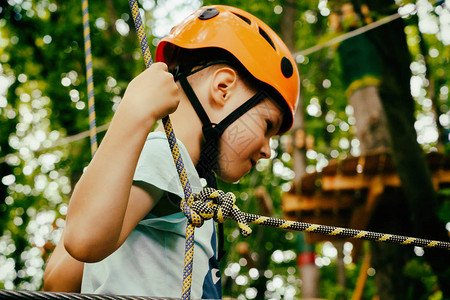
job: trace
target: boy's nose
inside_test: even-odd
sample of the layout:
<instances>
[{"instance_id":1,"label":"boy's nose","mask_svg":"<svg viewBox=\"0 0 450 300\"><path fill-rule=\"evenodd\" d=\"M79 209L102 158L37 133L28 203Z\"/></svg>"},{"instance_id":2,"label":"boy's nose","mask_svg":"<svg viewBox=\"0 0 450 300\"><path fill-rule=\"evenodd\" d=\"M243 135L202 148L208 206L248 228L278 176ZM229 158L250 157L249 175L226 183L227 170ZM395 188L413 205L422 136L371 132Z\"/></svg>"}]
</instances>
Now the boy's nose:
<instances>
[{"instance_id":1,"label":"boy's nose","mask_svg":"<svg viewBox=\"0 0 450 300\"><path fill-rule=\"evenodd\" d=\"M261 149L261 158L265 158L266 159L270 158L271 154L270 142L270 138L268 138L264 143Z\"/></svg>"}]
</instances>

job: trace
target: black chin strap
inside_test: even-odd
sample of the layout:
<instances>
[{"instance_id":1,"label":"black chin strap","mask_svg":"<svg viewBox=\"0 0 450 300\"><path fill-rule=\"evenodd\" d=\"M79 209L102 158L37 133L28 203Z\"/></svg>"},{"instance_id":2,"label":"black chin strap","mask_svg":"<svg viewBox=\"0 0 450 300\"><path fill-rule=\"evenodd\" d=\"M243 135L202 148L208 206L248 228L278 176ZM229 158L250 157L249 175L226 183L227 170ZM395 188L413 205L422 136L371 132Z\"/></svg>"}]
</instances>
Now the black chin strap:
<instances>
[{"instance_id":1,"label":"black chin strap","mask_svg":"<svg viewBox=\"0 0 450 300\"><path fill-rule=\"evenodd\" d=\"M205 141L201 148L200 157L196 167L199 176L205 179L208 186L217 189L217 183L215 175L219 170L218 165L219 143L220 138L226 128L248 111L262 100L269 96L263 91L258 92L224 119L217 124L211 122L208 116L188 81L186 77L192 74L185 75L178 73L174 78L179 81L185 93L192 105L203 125L202 130ZM218 261L225 255L224 246L224 241L223 224L219 222Z\"/></svg>"}]
</instances>

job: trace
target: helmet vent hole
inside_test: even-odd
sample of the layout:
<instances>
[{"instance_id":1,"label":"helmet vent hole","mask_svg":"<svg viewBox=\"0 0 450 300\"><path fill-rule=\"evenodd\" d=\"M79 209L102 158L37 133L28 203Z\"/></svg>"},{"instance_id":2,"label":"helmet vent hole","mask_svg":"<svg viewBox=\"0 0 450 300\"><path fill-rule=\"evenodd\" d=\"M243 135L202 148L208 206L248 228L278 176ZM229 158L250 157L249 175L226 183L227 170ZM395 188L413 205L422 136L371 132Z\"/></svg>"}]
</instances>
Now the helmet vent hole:
<instances>
[{"instance_id":1,"label":"helmet vent hole","mask_svg":"<svg viewBox=\"0 0 450 300\"><path fill-rule=\"evenodd\" d=\"M251 25L251 21L247 18L243 16L236 13L232 13L241 19L245 22L249 24L250 25Z\"/></svg>"},{"instance_id":2,"label":"helmet vent hole","mask_svg":"<svg viewBox=\"0 0 450 300\"><path fill-rule=\"evenodd\" d=\"M259 32L264 39L271 45L274 50L276 50L275 46L273 42L268 35L263 29L259 28Z\"/></svg>"},{"instance_id":3,"label":"helmet vent hole","mask_svg":"<svg viewBox=\"0 0 450 300\"><path fill-rule=\"evenodd\" d=\"M208 20L212 18L213 18L219 14L219 10L215 8L207 8L200 12L200 13L198 16L199 19L202 20Z\"/></svg>"},{"instance_id":4,"label":"helmet vent hole","mask_svg":"<svg viewBox=\"0 0 450 300\"><path fill-rule=\"evenodd\" d=\"M294 68L293 70L293 66L289 59L287 57L283 57L281 61L281 69L282 73L286 78L290 78L293 74Z\"/></svg>"}]
</instances>

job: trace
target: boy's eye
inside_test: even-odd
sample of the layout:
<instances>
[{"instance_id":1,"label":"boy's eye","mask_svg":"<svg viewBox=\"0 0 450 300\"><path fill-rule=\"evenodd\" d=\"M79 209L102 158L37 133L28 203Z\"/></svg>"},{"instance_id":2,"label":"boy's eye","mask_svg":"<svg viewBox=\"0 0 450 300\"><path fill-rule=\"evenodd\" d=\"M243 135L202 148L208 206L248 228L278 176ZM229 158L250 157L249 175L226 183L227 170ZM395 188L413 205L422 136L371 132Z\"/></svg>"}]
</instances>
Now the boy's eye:
<instances>
[{"instance_id":1,"label":"boy's eye","mask_svg":"<svg viewBox=\"0 0 450 300\"><path fill-rule=\"evenodd\" d=\"M271 121L270 120L266 120L266 131L268 132L272 129L273 125Z\"/></svg>"}]
</instances>

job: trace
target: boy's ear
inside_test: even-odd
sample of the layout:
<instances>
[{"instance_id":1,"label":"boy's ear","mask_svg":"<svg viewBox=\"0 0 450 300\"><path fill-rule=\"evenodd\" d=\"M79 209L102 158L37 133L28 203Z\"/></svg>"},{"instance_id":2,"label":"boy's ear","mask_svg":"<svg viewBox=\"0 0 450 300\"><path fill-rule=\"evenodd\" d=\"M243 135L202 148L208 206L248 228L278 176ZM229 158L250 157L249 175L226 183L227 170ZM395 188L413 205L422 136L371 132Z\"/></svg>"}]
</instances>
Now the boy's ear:
<instances>
[{"instance_id":1,"label":"boy's ear","mask_svg":"<svg viewBox=\"0 0 450 300\"><path fill-rule=\"evenodd\" d=\"M235 70L229 67L222 67L213 72L213 77L211 82L210 91L212 99L216 104L220 106L224 106L226 102L231 96L237 84L238 76Z\"/></svg>"}]
</instances>

